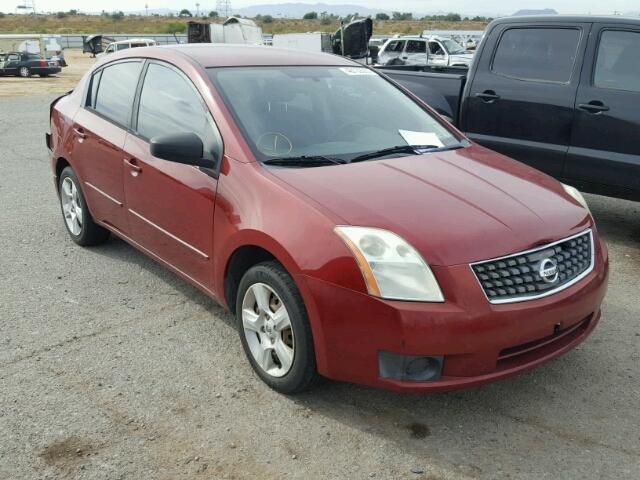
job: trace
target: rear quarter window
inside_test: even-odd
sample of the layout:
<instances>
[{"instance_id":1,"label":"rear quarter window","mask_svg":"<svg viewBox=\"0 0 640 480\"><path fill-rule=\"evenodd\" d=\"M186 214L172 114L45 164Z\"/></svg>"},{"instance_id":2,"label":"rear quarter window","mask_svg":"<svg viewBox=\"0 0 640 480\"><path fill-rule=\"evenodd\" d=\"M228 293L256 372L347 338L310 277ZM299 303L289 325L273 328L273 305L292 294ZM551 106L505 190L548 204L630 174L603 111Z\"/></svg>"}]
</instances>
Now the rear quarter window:
<instances>
[{"instance_id":1,"label":"rear quarter window","mask_svg":"<svg viewBox=\"0 0 640 480\"><path fill-rule=\"evenodd\" d=\"M578 28L512 28L505 31L500 38L494 57L491 70L496 74L520 80L541 81L559 83L566 83L570 81L576 59L581 32Z\"/></svg>"}]
</instances>

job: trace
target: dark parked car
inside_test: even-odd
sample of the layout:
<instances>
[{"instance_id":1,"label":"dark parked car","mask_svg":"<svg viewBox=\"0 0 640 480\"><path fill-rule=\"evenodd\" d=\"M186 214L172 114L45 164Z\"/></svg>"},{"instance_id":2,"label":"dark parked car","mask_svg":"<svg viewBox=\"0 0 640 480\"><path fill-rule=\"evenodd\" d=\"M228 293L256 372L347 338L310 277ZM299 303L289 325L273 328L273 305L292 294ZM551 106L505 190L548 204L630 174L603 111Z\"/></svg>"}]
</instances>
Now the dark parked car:
<instances>
[{"instance_id":1,"label":"dark parked car","mask_svg":"<svg viewBox=\"0 0 640 480\"><path fill-rule=\"evenodd\" d=\"M640 201L640 18L550 16L546 17L508 17L494 21L488 27L470 70L408 67L383 68L384 72L451 120L472 139L483 145L524 162L586 191Z\"/></svg>"},{"instance_id":2,"label":"dark parked car","mask_svg":"<svg viewBox=\"0 0 640 480\"><path fill-rule=\"evenodd\" d=\"M46 138L65 225L72 240L81 245L96 245L114 234L141 250L235 313L241 343L254 370L271 388L289 393L308 388L319 376L405 391L439 391L473 386L510 376L563 354L584 340L597 325L607 284L608 255L581 193L536 170L471 142L433 111L367 67L340 56L264 47L201 44L131 49L105 56L87 73L73 92L52 104L51 131Z\"/></svg>"},{"instance_id":3,"label":"dark parked car","mask_svg":"<svg viewBox=\"0 0 640 480\"><path fill-rule=\"evenodd\" d=\"M53 74L59 73L61 69L57 61L47 60L36 54L25 53L21 52L13 52L0 56L0 75L14 75L24 77L29 77L34 74L44 77Z\"/></svg>"}]
</instances>

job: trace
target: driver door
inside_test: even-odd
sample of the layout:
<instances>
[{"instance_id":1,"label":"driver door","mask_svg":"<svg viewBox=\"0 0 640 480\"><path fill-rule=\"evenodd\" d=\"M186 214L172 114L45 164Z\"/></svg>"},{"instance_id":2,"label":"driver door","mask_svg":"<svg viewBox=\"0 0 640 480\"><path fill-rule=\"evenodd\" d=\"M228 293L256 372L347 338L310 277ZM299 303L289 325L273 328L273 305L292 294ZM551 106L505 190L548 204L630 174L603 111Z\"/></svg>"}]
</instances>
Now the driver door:
<instances>
[{"instance_id":1,"label":"driver door","mask_svg":"<svg viewBox=\"0 0 640 480\"><path fill-rule=\"evenodd\" d=\"M429 41L429 65L438 66L448 66L448 56L443 46L440 42L434 41Z\"/></svg>"},{"instance_id":2,"label":"driver door","mask_svg":"<svg viewBox=\"0 0 640 480\"><path fill-rule=\"evenodd\" d=\"M182 132L194 132L203 140L205 158L220 161L222 153L222 140L204 101L189 79L178 69L162 62L152 61L147 64L139 100L137 119L134 126L135 133L127 136L124 148L124 186L130 226L134 240L146 249L210 291L213 271L212 260L213 216L217 185L217 180L210 171L153 157L150 153L149 139L161 135Z\"/></svg>"}]
</instances>

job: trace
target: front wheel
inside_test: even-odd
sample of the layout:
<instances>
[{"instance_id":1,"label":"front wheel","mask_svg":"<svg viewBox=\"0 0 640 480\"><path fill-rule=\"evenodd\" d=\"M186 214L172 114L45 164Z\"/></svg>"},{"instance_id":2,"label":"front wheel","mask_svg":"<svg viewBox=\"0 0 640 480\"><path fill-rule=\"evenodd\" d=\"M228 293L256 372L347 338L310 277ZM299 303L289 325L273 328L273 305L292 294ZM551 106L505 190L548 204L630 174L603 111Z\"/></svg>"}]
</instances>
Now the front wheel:
<instances>
[{"instance_id":1,"label":"front wheel","mask_svg":"<svg viewBox=\"0 0 640 480\"><path fill-rule=\"evenodd\" d=\"M20 77L27 78L31 76L31 72L29 68L25 66L21 67L20 67L18 71L18 74Z\"/></svg>"},{"instance_id":2,"label":"front wheel","mask_svg":"<svg viewBox=\"0 0 640 480\"><path fill-rule=\"evenodd\" d=\"M267 385L278 392L288 394L301 392L311 387L319 377L316 371L316 365L312 334L305 307L300 294L292 278L278 262L268 260L249 269L240 282L236 304L236 314L242 345L253 369Z\"/></svg>"}]
</instances>

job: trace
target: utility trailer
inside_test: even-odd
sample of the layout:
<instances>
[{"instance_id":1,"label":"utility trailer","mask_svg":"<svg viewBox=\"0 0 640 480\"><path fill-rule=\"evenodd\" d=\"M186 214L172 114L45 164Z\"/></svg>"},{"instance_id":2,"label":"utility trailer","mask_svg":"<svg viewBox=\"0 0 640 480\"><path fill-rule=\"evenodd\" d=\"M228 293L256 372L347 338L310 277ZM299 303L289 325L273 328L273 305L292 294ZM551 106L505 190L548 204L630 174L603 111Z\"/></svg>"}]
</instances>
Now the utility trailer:
<instances>
[{"instance_id":1,"label":"utility trailer","mask_svg":"<svg viewBox=\"0 0 640 480\"><path fill-rule=\"evenodd\" d=\"M239 44L263 45L262 29L254 22L248 19L233 17L229 17L223 24L209 23L204 23L192 21L188 22L187 35L188 43L216 43Z\"/></svg>"}]
</instances>

